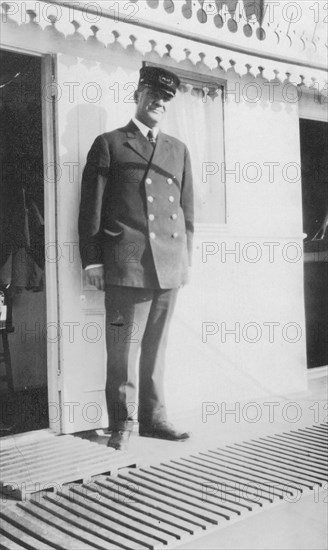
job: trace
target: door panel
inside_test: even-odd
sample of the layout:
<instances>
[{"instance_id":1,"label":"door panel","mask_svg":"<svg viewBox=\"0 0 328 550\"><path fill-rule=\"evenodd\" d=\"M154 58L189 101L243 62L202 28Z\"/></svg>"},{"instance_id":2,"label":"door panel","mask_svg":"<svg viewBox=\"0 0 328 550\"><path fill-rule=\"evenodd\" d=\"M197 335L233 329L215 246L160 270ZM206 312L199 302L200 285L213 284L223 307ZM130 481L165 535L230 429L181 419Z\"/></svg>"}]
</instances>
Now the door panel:
<instances>
[{"instance_id":1,"label":"door panel","mask_svg":"<svg viewBox=\"0 0 328 550\"><path fill-rule=\"evenodd\" d=\"M57 103L59 178L57 190L58 212L58 246L57 253L59 284L61 364L60 372L61 430L67 433L108 426L104 392L106 359L104 294L87 285L79 258L77 225L80 197L80 183L88 151L97 135L126 124L134 111L134 104L125 102L130 91L126 84L137 81L138 73L126 73L115 67L106 69L95 62L85 64L83 60L64 55L59 55L57 69Z\"/></svg>"}]
</instances>

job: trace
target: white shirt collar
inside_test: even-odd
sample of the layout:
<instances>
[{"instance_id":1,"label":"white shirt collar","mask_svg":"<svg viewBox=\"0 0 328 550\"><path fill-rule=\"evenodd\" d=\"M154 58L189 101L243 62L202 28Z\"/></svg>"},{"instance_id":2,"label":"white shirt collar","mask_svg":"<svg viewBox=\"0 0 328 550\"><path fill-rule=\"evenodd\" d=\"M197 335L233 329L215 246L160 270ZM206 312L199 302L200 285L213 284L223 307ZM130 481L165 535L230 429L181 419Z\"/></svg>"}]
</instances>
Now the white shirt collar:
<instances>
[{"instance_id":1,"label":"white shirt collar","mask_svg":"<svg viewBox=\"0 0 328 550\"><path fill-rule=\"evenodd\" d=\"M140 121L133 117L132 120L134 124L138 127L142 134L143 134L146 138L148 133L151 128L150 128ZM152 129L154 137L157 138L158 132L159 132L159 128L157 127L152 128Z\"/></svg>"}]
</instances>

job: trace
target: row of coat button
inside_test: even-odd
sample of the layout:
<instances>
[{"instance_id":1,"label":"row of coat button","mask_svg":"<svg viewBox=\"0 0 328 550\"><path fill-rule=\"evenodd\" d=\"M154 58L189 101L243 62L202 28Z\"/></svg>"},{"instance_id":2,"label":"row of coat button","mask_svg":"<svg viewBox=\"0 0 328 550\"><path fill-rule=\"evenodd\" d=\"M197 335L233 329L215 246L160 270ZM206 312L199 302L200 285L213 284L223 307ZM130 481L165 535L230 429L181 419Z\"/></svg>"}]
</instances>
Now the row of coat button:
<instances>
[{"instance_id":1,"label":"row of coat button","mask_svg":"<svg viewBox=\"0 0 328 550\"><path fill-rule=\"evenodd\" d=\"M148 218L150 221L154 221L155 217L154 214L149 214ZM169 219L176 220L178 216L176 215L178 214L173 214L169 217L171 218Z\"/></svg>"},{"instance_id":2,"label":"row of coat button","mask_svg":"<svg viewBox=\"0 0 328 550\"><path fill-rule=\"evenodd\" d=\"M156 238L156 234L154 232L150 232L149 236L150 236L151 239L155 239ZM172 235L171 234L172 238L174 238L174 239L178 237L180 235L176 232L175 231Z\"/></svg>"},{"instance_id":3,"label":"row of coat button","mask_svg":"<svg viewBox=\"0 0 328 550\"><path fill-rule=\"evenodd\" d=\"M175 200L174 196L170 195L168 198L169 202L173 203ZM154 199L150 194L147 198L148 202L153 203ZM151 233L149 235L151 239L155 239L157 235L153 232L149 232ZM148 185L152 184L152 179L148 177L145 181ZM155 217L153 214L149 214L149 217L148 215L150 221L154 221ZM171 217L172 221L177 219L177 214L172 214ZM173 182L172 178L167 178L167 183L171 185ZM179 233L175 232L172 234L172 238L177 238Z\"/></svg>"},{"instance_id":4,"label":"row of coat button","mask_svg":"<svg viewBox=\"0 0 328 550\"><path fill-rule=\"evenodd\" d=\"M148 202L153 203L154 199L154 197L150 195L148 196L147 197ZM169 196L168 198L169 202L173 203L175 200L174 196Z\"/></svg>"},{"instance_id":5,"label":"row of coat button","mask_svg":"<svg viewBox=\"0 0 328 550\"><path fill-rule=\"evenodd\" d=\"M152 179L149 177L147 177L145 181L147 185L148 183L148 185L151 184L152 184ZM166 180L169 185L171 185L173 183L173 179L171 178L167 178L167 180Z\"/></svg>"}]
</instances>

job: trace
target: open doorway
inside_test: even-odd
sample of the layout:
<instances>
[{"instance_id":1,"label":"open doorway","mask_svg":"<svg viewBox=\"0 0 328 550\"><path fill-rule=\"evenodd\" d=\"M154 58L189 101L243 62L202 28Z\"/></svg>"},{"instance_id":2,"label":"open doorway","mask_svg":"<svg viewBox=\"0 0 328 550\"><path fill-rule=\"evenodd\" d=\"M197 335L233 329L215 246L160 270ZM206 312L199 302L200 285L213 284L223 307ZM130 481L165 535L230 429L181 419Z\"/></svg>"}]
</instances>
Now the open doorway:
<instances>
[{"instance_id":1,"label":"open doorway","mask_svg":"<svg viewBox=\"0 0 328 550\"><path fill-rule=\"evenodd\" d=\"M304 243L304 284L306 325L307 359L309 368L324 366L328 365L328 214L328 124L324 122L305 119L300 119L300 126L302 183L303 217L303 231L307 236Z\"/></svg>"},{"instance_id":2,"label":"open doorway","mask_svg":"<svg viewBox=\"0 0 328 550\"><path fill-rule=\"evenodd\" d=\"M0 50L1 75L0 88L0 296L2 304L2 319L0 327L0 396L1 400L0 415L0 436L4 436L48 427L46 312L46 297L44 225L45 226L42 122L41 71L41 58Z\"/></svg>"}]
</instances>

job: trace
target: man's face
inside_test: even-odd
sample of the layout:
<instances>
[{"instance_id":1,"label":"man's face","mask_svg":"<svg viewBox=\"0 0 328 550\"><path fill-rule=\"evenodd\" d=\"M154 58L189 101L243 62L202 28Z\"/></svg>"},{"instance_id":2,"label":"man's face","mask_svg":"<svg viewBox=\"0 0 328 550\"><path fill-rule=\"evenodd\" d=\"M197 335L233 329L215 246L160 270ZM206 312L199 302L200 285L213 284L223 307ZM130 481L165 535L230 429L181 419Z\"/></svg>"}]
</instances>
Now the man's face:
<instances>
[{"instance_id":1,"label":"man's face","mask_svg":"<svg viewBox=\"0 0 328 550\"><path fill-rule=\"evenodd\" d=\"M136 92L136 118L151 128L155 126L159 125L165 114L171 97L159 90L147 87L145 87Z\"/></svg>"}]
</instances>

